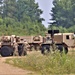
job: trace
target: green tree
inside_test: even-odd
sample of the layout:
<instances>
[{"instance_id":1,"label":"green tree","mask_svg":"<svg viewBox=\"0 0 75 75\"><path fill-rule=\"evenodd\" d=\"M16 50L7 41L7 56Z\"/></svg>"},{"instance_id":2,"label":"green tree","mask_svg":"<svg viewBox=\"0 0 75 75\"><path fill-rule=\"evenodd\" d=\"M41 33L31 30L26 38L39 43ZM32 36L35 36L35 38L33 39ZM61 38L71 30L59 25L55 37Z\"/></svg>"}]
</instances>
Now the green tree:
<instances>
[{"instance_id":1,"label":"green tree","mask_svg":"<svg viewBox=\"0 0 75 75\"><path fill-rule=\"evenodd\" d=\"M75 10L75 1L73 0L54 0L53 3L54 7L52 8L52 12L51 16L52 14L52 19L50 19L54 22L50 24L54 25L53 24L60 26L65 27L67 28L75 25L75 12L74 14Z\"/></svg>"},{"instance_id":2,"label":"green tree","mask_svg":"<svg viewBox=\"0 0 75 75\"><path fill-rule=\"evenodd\" d=\"M12 34L27 35L36 35L37 33L40 34L41 33L42 34L46 29L42 23L42 21L45 19L41 18L40 19L40 15L44 12L40 9L39 8L38 3L35 3L35 0L0 0L0 23L1 27L0 25L1 32L3 32L7 34L11 34L12 32ZM3 27L4 25L4 29Z\"/></svg>"},{"instance_id":3,"label":"green tree","mask_svg":"<svg viewBox=\"0 0 75 75\"><path fill-rule=\"evenodd\" d=\"M14 18L15 16L14 15L16 11L16 0L3 0L3 8L2 6L3 14L2 16L3 18L7 17Z\"/></svg>"},{"instance_id":4,"label":"green tree","mask_svg":"<svg viewBox=\"0 0 75 75\"><path fill-rule=\"evenodd\" d=\"M40 15L44 12L39 9L38 10L38 6L39 8L38 3L35 3L35 0L18 0L17 3L17 11L18 9L17 13L17 17L19 21L23 20L24 19L28 16L29 16L33 23L35 21L42 22L43 18L40 18Z\"/></svg>"}]
</instances>

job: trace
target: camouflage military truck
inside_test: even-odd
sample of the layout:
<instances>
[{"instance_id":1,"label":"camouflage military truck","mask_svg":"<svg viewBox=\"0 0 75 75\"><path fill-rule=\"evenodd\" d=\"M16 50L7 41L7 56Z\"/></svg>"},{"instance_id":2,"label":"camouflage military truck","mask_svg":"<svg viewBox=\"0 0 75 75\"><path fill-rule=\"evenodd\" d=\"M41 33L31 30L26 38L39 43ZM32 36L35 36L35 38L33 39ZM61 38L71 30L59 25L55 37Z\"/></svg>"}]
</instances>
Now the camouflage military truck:
<instances>
[{"instance_id":1,"label":"camouflage military truck","mask_svg":"<svg viewBox=\"0 0 75 75\"><path fill-rule=\"evenodd\" d=\"M59 50L60 52L64 52L67 53L73 51L71 50L75 50L75 35L74 37L75 34L73 33L59 33L59 30L48 30L48 34L46 34L45 40L43 44L41 46L41 53L44 54L45 54L45 51L50 52L52 49L52 51Z\"/></svg>"},{"instance_id":2,"label":"camouflage military truck","mask_svg":"<svg viewBox=\"0 0 75 75\"><path fill-rule=\"evenodd\" d=\"M9 36L2 36L0 40L0 52L1 56L5 57L9 56L13 56L13 55L17 56L20 55L18 56L26 55L27 54L26 49L27 49L25 43L26 45L26 41L23 40L25 39L20 39L20 37L18 36L13 35Z\"/></svg>"},{"instance_id":3,"label":"camouflage military truck","mask_svg":"<svg viewBox=\"0 0 75 75\"><path fill-rule=\"evenodd\" d=\"M30 46L30 50L34 50L32 49L36 50L39 50L41 46L41 45L43 42L43 37L40 35L36 36L21 36L22 39L26 39L28 43Z\"/></svg>"}]
</instances>

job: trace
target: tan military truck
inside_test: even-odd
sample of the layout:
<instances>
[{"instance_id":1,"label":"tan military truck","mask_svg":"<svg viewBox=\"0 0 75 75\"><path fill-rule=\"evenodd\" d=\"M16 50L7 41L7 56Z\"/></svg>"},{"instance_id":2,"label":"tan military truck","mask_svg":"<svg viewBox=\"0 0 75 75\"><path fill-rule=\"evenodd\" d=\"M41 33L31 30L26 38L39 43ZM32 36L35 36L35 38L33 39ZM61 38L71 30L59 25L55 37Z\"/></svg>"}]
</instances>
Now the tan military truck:
<instances>
[{"instance_id":1,"label":"tan military truck","mask_svg":"<svg viewBox=\"0 0 75 75\"><path fill-rule=\"evenodd\" d=\"M48 33L46 37L45 36L45 41L41 46L41 53L44 54L47 49L47 52L50 52L52 48L53 51L58 50L61 52L65 52L66 53L71 52L75 50L75 34L73 33L59 33L59 30L48 30Z\"/></svg>"},{"instance_id":2,"label":"tan military truck","mask_svg":"<svg viewBox=\"0 0 75 75\"><path fill-rule=\"evenodd\" d=\"M70 52L75 51L75 34L73 33L57 33L59 34L55 34L54 37L54 42L57 44L59 44L65 47L65 51L68 52Z\"/></svg>"},{"instance_id":3,"label":"tan military truck","mask_svg":"<svg viewBox=\"0 0 75 75\"><path fill-rule=\"evenodd\" d=\"M0 52L1 56L5 57L10 56L16 55L14 56L20 55L18 56L26 55L27 54L25 45L25 41L23 39L21 40L19 36L12 35L10 36L2 36L0 40Z\"/></svg>"}]
</instances>

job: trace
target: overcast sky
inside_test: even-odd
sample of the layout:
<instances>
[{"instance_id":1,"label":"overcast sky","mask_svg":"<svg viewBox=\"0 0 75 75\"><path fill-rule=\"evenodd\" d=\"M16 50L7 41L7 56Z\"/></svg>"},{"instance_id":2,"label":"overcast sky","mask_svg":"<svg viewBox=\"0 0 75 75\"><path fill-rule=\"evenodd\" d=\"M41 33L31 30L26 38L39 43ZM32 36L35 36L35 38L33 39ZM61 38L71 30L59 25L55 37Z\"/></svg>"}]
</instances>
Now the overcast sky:
<instances>
[{"instance_id":1,"label":"overcast sky","mask_svg":"<svg viewBox=\"0 0 75 75\"><path fill-rule=\"evenodd\" d=\"M44 23L43 24L47 27L48 27L48 22L50 22L50 20L49 20L51 17L49 13L50 13L51 9L53 6L52 4L53 0L34 0L39 3L40 9L44 10L43 11L43 14L40 16L42 17L46 20L42 22Z\"/></svg>"}]
</instances>

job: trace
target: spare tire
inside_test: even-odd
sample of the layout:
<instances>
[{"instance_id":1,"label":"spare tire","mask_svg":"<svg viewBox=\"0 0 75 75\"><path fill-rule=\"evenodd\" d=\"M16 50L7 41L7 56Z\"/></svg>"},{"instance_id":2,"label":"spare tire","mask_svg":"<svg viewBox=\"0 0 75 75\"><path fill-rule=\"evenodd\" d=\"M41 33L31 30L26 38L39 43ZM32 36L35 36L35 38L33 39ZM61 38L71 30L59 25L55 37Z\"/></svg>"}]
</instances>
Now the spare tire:
<instances>
[{"instance_id":1,"label":"spare tire","mask_svg":"<svg viewBox=\"0 0 75 75\"><path fill-rule=\"evenodd\" d=\"M1 49L1 56L5 57L10 56L12 55L13 51L13 49L7 46L3 46Z\"/></svg>"},{"instance_id":2,"label":"spare tire","mask_svg":"<svg viewBox=\"0 0 75 75\"><path fill-rule=\"evenodd\" d=\"M34 39L32 40L36 41L40 41L40 37L38 36L36 36L32 38Z\"/></svg>"}]
</instances>

